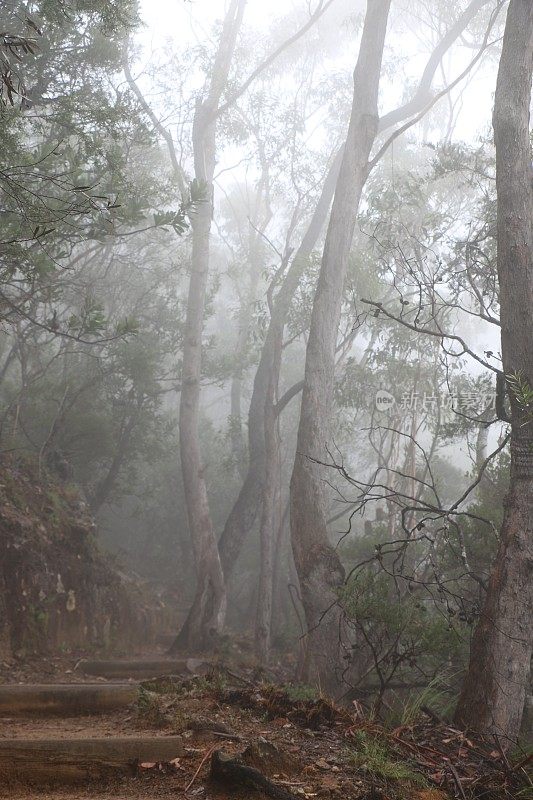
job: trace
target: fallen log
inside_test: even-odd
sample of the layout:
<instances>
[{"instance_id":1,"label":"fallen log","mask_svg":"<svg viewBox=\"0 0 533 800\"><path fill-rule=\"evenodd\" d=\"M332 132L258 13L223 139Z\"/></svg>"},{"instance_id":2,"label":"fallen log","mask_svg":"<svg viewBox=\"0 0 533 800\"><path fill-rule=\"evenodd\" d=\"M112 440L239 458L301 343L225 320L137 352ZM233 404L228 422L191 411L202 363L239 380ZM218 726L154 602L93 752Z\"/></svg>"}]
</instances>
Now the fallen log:
<instances>
[{"instance_id":1,"label":"fallen log","mask_svg":"<svg viewBox=\"0 0 533 800\"><path fill-rule=\"evenodd\" d=\"M257 790L276 800L297 800L296 795L277 785L268 778L259 770L244 763L241 756L233 757L218 749L211 755L211 762L210 777L213 781L236 787L244 788L249 787Z\"/></svg>"},{"instance_id":2,"label":"fallen log","mask_svg":"<svg viewBox=\"0 0 533 800\"><path fill-rule=\"evenodd\" d=\"M28 715L51 716L57 715L68 716L103 713L127 706L136 701L138 690L134 684L87 684L81 685L71 684L69 685L0 685L0 716L21 716Z\"/></svg>"},{"instance_id":3,"label":"fallen log","mask_svg":"<svg viewBox=\"0 0 533 800\"><path fill-rule=\"evenodd\" d=\"M139 763L171 761L184 753L182 736L166 737L48 740L0 740L0 780L15 780L30 784L42 783L67 784L103 779L119 774L135 773Z\"/></svg>"}]
</instances>

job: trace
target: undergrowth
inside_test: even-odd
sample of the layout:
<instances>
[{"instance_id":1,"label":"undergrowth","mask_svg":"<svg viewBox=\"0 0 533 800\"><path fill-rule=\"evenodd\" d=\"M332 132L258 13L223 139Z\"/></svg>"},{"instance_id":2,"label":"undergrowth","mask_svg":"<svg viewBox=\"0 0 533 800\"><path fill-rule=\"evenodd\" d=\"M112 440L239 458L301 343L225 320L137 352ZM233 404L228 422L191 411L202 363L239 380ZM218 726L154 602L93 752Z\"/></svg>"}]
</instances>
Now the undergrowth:
<instances>
[{"instance_id":1,"label":"undergrowth","mask_svg":"<svg viewBox=\"0 0 533 800\"><path fill-rule=\"evenodd\" d=\"M316 688L303 684L293 683L295 684L286 684L282 687L285 691L288 697L292 702L307 701L312 701L318 699L319 693Z\"/></svg>"},{"instance_id":2,"label":"undergrowth","mask_svg":"<svg viewBox=\"0 0 533 800\"><path fill-rule=\"evenodd\" d=\"M398 800L406 800L410 797L409 792L413 787L424 788L428 786L427 780L421 773L417 771L405 760L400 761L384 740L361 729L355 734L356 748L348 752L347 759L352 766L381 781L385 782L394 793Z\"/></svg>"},{"instance_id":3,"label":"undergrowth","mask_svg":"<svg viewBox=\"0 0 533 800\"><path fill-rule=\"evenodd\" d=\"M408 698L400 703L400 707L393 710L385 720L386 727L410 726L419 720L426 708L442 720L450 719L456 700L445 680L440 676L436 676L429 684L420 691L410 694Z\"/></svg>"},{"instance_id":4,"label":"undergrowth","mask_svg":"<svg viewBox=\"0 0 533 800\"><path fill-rule=\"evenodd\" d=\"M136 706L137 721L150 727L161 728L169 728L176 733L186 730L188 724L188 720L181 710L176 702L177 694L170 699L163 694L151 691L142 686L139 689Z\"/></svg>"}]
</instances>

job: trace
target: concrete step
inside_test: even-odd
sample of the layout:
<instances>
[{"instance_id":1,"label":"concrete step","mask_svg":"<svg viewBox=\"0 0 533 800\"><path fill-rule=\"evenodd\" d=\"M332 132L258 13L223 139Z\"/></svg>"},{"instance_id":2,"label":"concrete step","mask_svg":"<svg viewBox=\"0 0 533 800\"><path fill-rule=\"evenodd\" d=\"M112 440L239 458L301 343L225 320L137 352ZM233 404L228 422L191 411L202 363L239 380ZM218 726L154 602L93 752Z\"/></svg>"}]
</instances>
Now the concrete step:
<instances>
[{"instance_id":1,"label":"concrete step","mask_svg":"<svg viewBox=\"0 0 533 800\"><path fill-rule=\"evenodd\" d=\"M0 716L73 716L104 713L128 706L136 700L138 691L137 685L131 683L115 684L69 684L47 685L42 684L28 685L0 685Z\"/></svg>"},{"instance_id":2,"label":"concrete step","mask_svg":"<svg viewBox=\"0 0 533 800\"><path fill-rule=\"evenodd\" d=\"M183 741L181 736L147 737L64 739L8 739L0 740L0 783L14 781L30 785L67 785L103 779L122 774L135 774L138 763L149 762L170 761L184 754Z\"/></svg>"},{"instance_id":3,"label":"concrete step","mask_svg":"<svg viewBox=\"0 0 533 800\"><path fill-rule=\"evenodd\" d=\"M170 675L181 675L202 674L209 667L208 663L197 659L184 659L160 658L150 658L127 660L83 660L78 663L77 670L87 675L102 677L109 679L144 679Z\"/></svg>"}]
</instances>

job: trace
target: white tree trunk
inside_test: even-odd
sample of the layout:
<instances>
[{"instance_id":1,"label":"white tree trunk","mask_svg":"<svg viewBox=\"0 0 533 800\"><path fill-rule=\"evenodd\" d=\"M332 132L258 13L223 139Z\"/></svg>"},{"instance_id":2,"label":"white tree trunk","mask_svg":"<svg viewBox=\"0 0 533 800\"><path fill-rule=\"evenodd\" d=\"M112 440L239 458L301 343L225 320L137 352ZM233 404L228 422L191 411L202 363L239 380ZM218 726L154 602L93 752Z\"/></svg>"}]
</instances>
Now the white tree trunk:
<instances>
[{"instance_id":1,"label":"white tree trunk","mask_svg":"<svg viewBox=\"0 0 533 800\"><path fill-rule=\"evenodd\" d=\"M213 210L213 179L216 157L216 118L223 90L227 80L237 37L244 11L245 0L232 0L225 19L206 99L197 103L193 125L193 146L196 179L205 184L208 196L205 202L200 203L192 218L192 255L184 340L179 421L181 463L188 520L196 563L197 581L195 600L186 624L172 649L184 646L192 650L201 650L210 648L224 624L226 607L225 581L210 513L199 439L200 385L202 365L202 341L209 268L210 233Z\"/></svg>"},{"instance_id":2,"label":"white tree trunk","mask_svg":"<svg viewBox=\"0 0 533 800\"><path fill-rule=\"evenodd\" d=\"M325 480L327 476L320 463L328 460L327 448L331 445L330 433L334 380L335 355L345 276L361 194L367 176L369 155L378 130L378 95L384 45L391 0L368 0L365 22L355 71L352 110L339 178L337 183L313 307L306 357L305 374L296 456L291 483L291 537L308 629L309 662L312 668L314 680L332 694L342 692L343 646L342 613L337 602L337 592L344 579L344 571L338 556L329 541L326 519L328 504Z\"/></svg>"}]
</instances>

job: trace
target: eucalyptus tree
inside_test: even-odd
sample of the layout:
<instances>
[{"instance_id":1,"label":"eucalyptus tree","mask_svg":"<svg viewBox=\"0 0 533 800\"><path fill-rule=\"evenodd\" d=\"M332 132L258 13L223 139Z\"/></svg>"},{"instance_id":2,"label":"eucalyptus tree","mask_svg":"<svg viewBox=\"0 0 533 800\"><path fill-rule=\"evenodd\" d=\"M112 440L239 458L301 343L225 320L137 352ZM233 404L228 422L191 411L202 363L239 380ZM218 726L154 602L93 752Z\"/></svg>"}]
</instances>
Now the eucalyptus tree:
<instances>
[{"instance_id":1,"label":"eucalyptus tree","mask_svg":"<svg viewBox=\"0 0 533 800\"><path fill-rule=\"evenodd\" d=\"M468 5L433 52L412 101L379 119L377 107L385 34L390 8L389 2L368 2L358 61L354 73L354 93L349 130L331 213L314 303L308 342L296 458L291 483L291 524L293 547L299 575L309 634L310 660L318 680L332 692L341 692L343 667L342 653L352 650L351 642L344 637L341 624L342 612L337 603L338 591L344 580L344 570L337 554L329 542L326 511L327 505L323 463L328 446L333 397L335 354L346 268L361 196L369 172L393 139L426 113L435 101L427 101L434 72L442 56L486 2L473 2ZM421 110L395 132L371 160L370 155L380 128L412 115L421 95L424 99Z\"/></svg>"},{"instance_id":2,"label":"eucalyptus tree","mask_svg":"<svg viewBox=\"0 0 533 800\"><path fill-rule=\"evenodd\" d=\"M511 468L509 492L504 502L504 515L500 543L480 620L473 637L469 667L456 713L456 720L469 727L501 737L506 747L518 736L524 705L533 646L533 456L533 347L533 262L533 252L530 107L533 69L533 6L526 0L510 0L497 83L493 118L496 150L497 216L497 241L502 353L502 370L510 387L511 423Z\"/></svg>"},{"instance_id":3,"label":"eucalyptus tree","mask_svg":"<svg viewBox=\"0 0 533 800\"><path fill-rule=\"evenodd\" d=\"M233 0L225 17L216 55L203 97L197 100L192 129L195 179L206 191L206 197L192 217L192 239L191 268L184 336L180 405L180 453L189 523L197 566L197 587L194 605L195 612L189 619L186 642L189 647L200 650L210 646L213 638L222 628L226 609L226 595L224 577L210 514L206 482L204 477L198 432L200 405L200 389L205 302L209 269L210 232L213 213L213 180L216 162L216 122L229 73L245 7L244 0Z\"/></svg>"},{"instance_id":4,"label":"eucalyptus tree","mask_svg":"<svg viewBox=\"0 0 533 800\"><path fill-rule=\"evenodd\" d=\"M335 354L346 266L353 235L359 202L367 171L368 157L378 129L378 100L379 82L391 0L377 0L368 6L354 77L354 90L352 111L324 247L324 253L313 308L307 349L305 375L295 463L291 480L291 529L293 546L308 629L311 633L309 648L310 659L317 672L317 679L329 692L338 691L339 679L337 674L339 641L343 645L342 631L338 623L328 618L327 624L320 624L328 607L336 607L336 591L344 579L344 570L337 554L328 542L325 489L317 464L322 460L324 443L328 440L327 428L332 411L332 389L334 378Z\"/></svg>"},{"instance_id":5,"label":"eucalyptus tree","mask_svg":"<svg viewBox=\"0 0 533 800\"><path fill-rule=\"evenodd\" d=\"M191 147L194 166L195 185L204 191L204 200L191 216L192 236L191 271L186 315L180 401L180 450L189 522L195 553L197 569L197 587L195 599L186 622L175 643L174 648L185 646L195 649L211 647L223 626L226 606L226 592L225 579L211 519L198 433L200 405L200 385L202 362L202 339L209 268L211 223L213 214L213 182L217 153L217 122L232 108L258 77L319 20L331 4L333 0L321 0L315 10L295 33L276 47L234 89L228 82L237 40L245 8L245 0L232 0L225 15L213 62L206 76L206 84L197 100L191 127ZM129 65L125 63L126 77L153 125L167 145L172 165L183 191L186 186L186 170L180 160L171 134L150 106L133 77Z\"/></svg>"}]
</instances>

